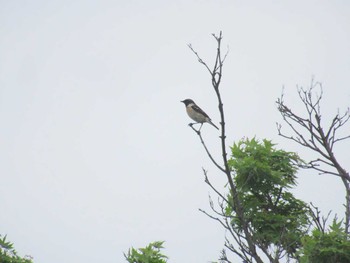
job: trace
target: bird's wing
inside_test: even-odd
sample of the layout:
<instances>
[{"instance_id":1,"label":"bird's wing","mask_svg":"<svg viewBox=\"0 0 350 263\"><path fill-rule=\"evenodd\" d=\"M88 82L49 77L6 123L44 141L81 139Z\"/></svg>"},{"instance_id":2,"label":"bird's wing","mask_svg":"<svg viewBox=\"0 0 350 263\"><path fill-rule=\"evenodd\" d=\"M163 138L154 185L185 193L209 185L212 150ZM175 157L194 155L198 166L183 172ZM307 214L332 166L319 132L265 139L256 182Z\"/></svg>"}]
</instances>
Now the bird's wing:
<instances>
[{"instance_id":1,"label":"bird's wing","mask_svg":"<svg viewBox=\"0 0 350 263\"><path fill-rule=\"evenodd\" d=\"M210 118L201 108L196 105L193 105L191 106L193 110L201 114L210 119Z\"/></svg>"}]
</instances>

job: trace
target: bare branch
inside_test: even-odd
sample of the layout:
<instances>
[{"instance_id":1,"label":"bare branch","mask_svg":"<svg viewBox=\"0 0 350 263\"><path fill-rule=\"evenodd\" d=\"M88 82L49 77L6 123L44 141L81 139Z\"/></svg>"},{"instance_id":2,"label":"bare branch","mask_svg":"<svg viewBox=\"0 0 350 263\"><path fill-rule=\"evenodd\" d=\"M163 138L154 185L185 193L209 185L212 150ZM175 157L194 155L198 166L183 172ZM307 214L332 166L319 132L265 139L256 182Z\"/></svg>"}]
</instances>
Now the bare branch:
<instances>
[{"instance_id":1,"label":"bare branch","mask_svg":"<svg viewBox=\"0 0 350 263\"><path fill-rule=\"evenodd\" d=\"M209 67L208 66L201 58L198 54L193 48L191 44L188 44L188 46L190 49L196 56L198 60L198 62L202 64L206 67L210 74L212 74L212 73Z\"/></svg>"},{"instance_id":2,"label":"bare branch","mask_svg":"<svg viewBox=\"0 0 350 263\"><path fill-rule=\"evenodd\" d=\"M337 135L338 130L343 127L350 120L350 112L349 108L340 116L339 112L335 115L327 129L323 128L321 109L321 101L323 97L323 88L321 83L316 82L312 79L309 89L298 88L298 94L306 112L306 116L302 116L295 113L285 104L283 93L280 98L276 101L277 107L285 123L291 128L293 135L286 135L282 132L282 128L281 124L277 124L277 130L279 135L285 138L296 142L302 146L310 149L321 156L309 162L304 168L311 168L317 171L321 174L327 174L340 177L345 187L346 193L346 198L345 225L346 233L349 233L350 223L350 175L340 164L337 160L333 151L335 144L350 138L350 135L339 137Z\"/></svg>"},{"instance_id":3,"label":"bare branch","mask_svg":"<svg viewBox=\"0 0 350 263\"><path fill-rule=\"evenodd\" d=\"M205 182L209 185L211 189L213 189L215 193L219 196L228 204L230 204L230 203L216 188L211 184L207 175L207 171L203 168L202 169L205 176Z\"/></svg>"},{"instance_id":4,"label":"bare branch","mask_svg":"<svg viewBox=\"0 0 350 263\"><path fill-rule=\"evenodd\" d=\"M224 228L227 228L225 224L220 220L222 219L213 216L205 211L201 209L198 210L203 213L212 219L219 222Z\"/></svg>"},{"instance_id":5,"label":"bare branch","mask_svg":"<svg viewBox=\"0 0 350 263\"><path fill-rule=\"evenodd\" d=\"M208 156L214 164L218 169L225 173L225 169L220 166L215 160L212 156L205 143L201 135L201 134L200 130L196 130L193 126L193 124L189 124L189 125L196 133L199 137L202 144Z\"/></svg>"},{"instance_id":6,"label":"bare branch","mask_svg":"<svg viewBox=\"0 0 350 263\"><path fill-rule=\"evenodd\" d=\"M326 224L332 211L329 211L326 217L321 217L321 213L319 209L312 203L310 203L311 207L310 207L309 211L312 217L313 221L313 222L319 230L323 233L325 233L326 229Z\"/></svg>"}]
</instances>

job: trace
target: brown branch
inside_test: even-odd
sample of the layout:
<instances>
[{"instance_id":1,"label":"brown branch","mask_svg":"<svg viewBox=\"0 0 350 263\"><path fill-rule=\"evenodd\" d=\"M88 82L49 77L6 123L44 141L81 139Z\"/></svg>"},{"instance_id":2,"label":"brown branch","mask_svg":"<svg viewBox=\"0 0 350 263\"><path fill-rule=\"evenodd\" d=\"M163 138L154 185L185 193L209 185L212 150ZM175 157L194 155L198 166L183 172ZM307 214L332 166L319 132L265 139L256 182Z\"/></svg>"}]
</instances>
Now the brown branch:
<instances>
[{"instance_id":1,"label":"brown branch","mask_svg":"<svg viewBox=\"0 0 350 263\"><path fill-rule=\"evenodd\" d=\"M189 124L189 125L196 133L199 137L202 144L207 154L210 159L218 169L225 173L225 171L215 160L208 149L202 137L200 130L196 130L193 126L193 124Z\"/></svg>"},{"instance_id":2,"label":"brown branch","mask_svg":"<svg viewBox=\"0 0 350 263\"><path fill-rule=\"evenodd\" d=\"M321 157L311 161L303 168L311 168L317 171L321 174L329 174L335 176L340 177L345 187L346 195L345 228L345 232L349 234L350 222L350 175L340 164L336 158L333 149L335 144L339 142L350 138L350 135L341 137L337 137L337 131L345 125L350 120L350 112L349 107L342 116L338 112L332 120L328 128L324 130L322 121L321 106L321 101L323 97L323 88L321 83L312 81L309 89L298 88L298 93L299 97L302 102L306 112L306 118L295 113L285 104L283 95L276 101L277 107L284 121L291 129L294 135L286 135L281 132L282 126L277 124L278 135L296 142L300 145L318 153ZM320 166L320 164L324 165L326 168ZM302 135L306 132L307 135Z\"/></svg>"},{"instance_id":3,"label":"brown branch","mask_svg":"<svg viewBox=\"0 0 350 263\"><path fill-rule=\"evenodd\" d=\"M220 34L218 36L214 34L213 35L217 43L217 49L215 61L212 71L208 66L200 57L197 52L193 49L191 45L188 46L196 56L198 60L209 72L211 76L211 82L217 97L218 103L218 107L220 114L221 136L220 134L221 145L221 149L224 168L218 165L216 161L212 158L203 141L202 143L205 147L206 151L210 158L219 169L226 174L232 197L235 209L236 214L239 219L241 223L245 239L247 243L248 248L246 252L247 254L249 249L249 255L252 256L257 263L263 263L257 252L256 245L250 232L249 226L249 222L245 219L243 207L241 201L238 196L236 186L233 181L230 168L228 163L226 147L225 115L224 114L223 104L219 88L220 86L222 76L223 62L226 57L226 54L222 60L221 51L222 32L220 30ZM196 132L200 136L201 142L202 140L200 132Z\"/></svg>"},{"instance_id":4,"label":"brown branch","mask_svg":"<svg viewBox=\"0 0 350 263\"><path fill-rule=\"evenodd\" d=\"M229 205L230 205L230 202L213 186L209 180L209 179L207 175L207 171L203 168L202 169L205 176L205 183L207 183L214 192L220 197ZM232 204L231 205L232 207Z\"/></svg>"},{"instance_id":5,"label":"brown branch","mask_svg":"<svg viewBox=\"0 0 350 263\"><path fill-rule=\"evenodd\" d=\"M198 62L202 64L206 67L210 74L212 74L212 72L208 66L201 58L198 54L193 48L191 44L188 44L188 46L191 50L196 56L198 60Z\"/></svg>"},{"instance_id":6,"label":"brown branch","mask_svg":"<svg viewBox=\"0 0 350 263\"><path fill-rule=\"evenodd\" d=\"M319 209L312 203L310 203L311 207L310 206L309 211L313 220L313 222L317 228L319 230L323 233L325 233L326 229L326 224L332 211L329 211L326 217L321 217L321 213Z\"/></svg>"}]
</instances>

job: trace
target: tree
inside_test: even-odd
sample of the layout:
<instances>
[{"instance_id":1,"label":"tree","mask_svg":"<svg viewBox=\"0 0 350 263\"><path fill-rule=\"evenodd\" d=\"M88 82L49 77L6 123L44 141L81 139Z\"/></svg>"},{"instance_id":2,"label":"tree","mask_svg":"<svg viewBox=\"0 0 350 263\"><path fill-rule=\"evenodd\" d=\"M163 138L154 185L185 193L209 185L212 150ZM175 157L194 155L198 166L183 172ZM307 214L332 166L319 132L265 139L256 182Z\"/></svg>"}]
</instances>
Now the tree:
<instances>
[{"instance_id":1,"label":"tree","mask_svg":"<svg viewBox=\"0 0 350 263\"><path fill-rule=\"evenodd\" d=\"M265 140L261 142L255 139L241 140L231 148L232 156L228 161L233 174L233 180L236 187L238 196L242 204L242 208L246 222L255 245L270 262L277 262L284 257L297 260L302 238L308 230L309 222L308 206L302 201L298 199L288 190L296 185L296 174L300 160L296 154L275 148L271 141ZM206 181L215 192L220 195L219 210L215 208L212 200L210 204L215 216L201 210L205 214L219 222L231 235L226 238L225 247L246 262L255 262L251 255L242 230L242 222L237 215L237 211L231 194L224 196L210 183L206 173ZM224 250L220 259L223 262L230 262Z\"/></svg>"},{"instance_id":2,"label":"tree","mask_svg":"<svg viewBox=\"0 0 350 263\"><path fill-rule=\"evenodd\" d=\"M349 236L345 233L345 229L341 226L342 224L335 219L327 232L324 232L316 228L313 230L311 235L305 236L302 240L303 248L300 263L325 263L332 262L345 263L350 262L350 245Z\"/></svg>"},{"instance_id":3,"label":"tree","mask_svg":"<svg viewBox=\"0 0 350 263\"><path fill-rule=\"evenodd\" d=\"M221 50L222 32L220 32L219 36L213 35L217 43L217 49L215 62L213 67L211 68L205 63L191 45L188 46L196 56L198 60L208 71L211 77L211 82L217 98L221 122L220 121L221 133L220 139L221 141L221 149L223 162L223 166L219 165L214 158L213 158L205 144L200 132L191 126L190 126L198 135L209 157L219 170L223 172L226 176L230 190L230 194L232 197L231 203L218 192L222 199L226 201L228 205L232 206L232 208L236 213L238 219L241 223L241 228L243 235L247 247L246 251L249 251L249 255L253 257L257 263L264 263L257 252L257 247L254 241L247 221L244 216L243 206L238 194L237 188L231 175L231 170L228 163L226 143L225 118L222 99L220 92L220 86L222 75L223 66L227 53L222 58ZM207 176L206 177L206 181L209 185L210 183Z\"/></svg>"},{"instance_id":4,"label":"tree","mask_svg":"<svg viewBox=\"0 0 350 263\"><path fill-rule=\"evenodd\" d=\"M2 238L0 234L0 262L3 263L32 263L32 257L30 256L26 256L22 258L23 257L18 256L17 252L14 248L14 244L6 240L7 236L5 234Z\"/></svg>"},{"instance_id":5,"label":"tree","mask_svg":"<svg viewBox=\"0 0 350 263\"><path fill-rule=\"evenodd\" d=\"M284 102L283 94L277 101L278 110L294 134L286 135L282 133L280 123L277 127L279 135L294 141L315 152L317 157L308 163L301 160L297 154L277 149L271 141L267 140L246 139L235 143L231 149L231 158L227 156L224 109L220 89L223 67L227 52L223 57L221 52L222 32L219 36L213 35L217 43L217 51L213 68L208 66L190 44L189 47L211 76L211 82L216 95L220 114L220 143L223 165L213 157L204 140L200 131L189 125L198 136L208 156L217 168L226 176L228 193L222 193L210 182L207 171L203 169L205 180L218 197L218 204L214 205L211 196L209 200L212 213L200 210L211 218L219 222L226 230L225 248L237 255L245 262L254 262L261 263L266 259L271 262L279 262L281 258L286 257L290 261L307 263L322 262L349 262L349 257L350 191L350 178L349 174L336 158L333 151L336 143L348 139L350 135L338 136L337 131L344 126L350 118L349 108L344 114L337 113L326 130L321 121L321 110L320 103L322 96L322 84L313 82L309 90L298 89L299 96L306 109L306 116L298 116ZM326 222L329 216L320 216L320 211L313 204L309 205L293 196L289 189L295 186L297 168L315 169L322 174L329 174L340 178L344 184L346 201L345 206L344 228L339 227L342 221L335 220L332 226L326 231ZM230 262L224 248L220 258L220 262ZM319 95L313 93L317 87L321 89ZM309 235L309 228L314 225L313 231Z\"/></svg>"},{"instance_id":6,"label":"tree","mask_svg":"<svg viewBox=\"0 0 350 263\"><path fill-rule=\"evenodd\" d=\"M350 223L350 177L344 166L339 163L334 152L335 145L340 142L350 138L350 135L340 136L337 133L343 128L350 118L350 112L349 108L342 114L338 113L333 117L329 126L325 127L322 117L321 110L321 102L323 94L322 83L312 81L309 89L298 88L298 93L305 110L304 116L296 114L291 108L286 105L283 95L277 101L277 107L285 122L292 129L292 135L287 135L282 132L282 124L277 124L279 135L290 140L294 141L303 147L311 150L317 157L302 166L307 169L314 169L321 175L327 174L340 179L344 185L345 191L345 214L344 219L339 221L335 218L332 225L326 231L326 222L330 213L325 218L317 208L312 205L311 215L313 220L314 228L311 235L306 235L302 241L303 248L300 252L302 263L331 262L338 262L342 263L350 262L350 237L349 233ZM340 227L343 221L345 227Z\"/></svg>"},{"instance_id":7,"label":"tree","mask_svg":"<svg viewBox=\"0 0 350 263\"><path fill-rule=\"evenodd\" d=\"M322 84L312 80L310 87L308 89L298 88L299 97L306 111L304 116L296 114L285 102L283 94L277 101L277 107L284 121L291 129L293 134L289 135L282 133L282 125L277 123L278 132L281 136L297 143L305 148L312 150L318 157L312 160L304 167L316 170L321 174L328 174L339 178L342 182L345 188L345 214L344 227L345 233L349 234L350 220L350 175L338 161L334 152L334 148L337 143L350 138L350 135L342 136L338 136L338 131L347 123L350 118L350 109L348 108L343 114L337 113L333 118L330 125L326 129L322 121L321 103L323 92Z\"/></svg>"},{"instance_id":8,"label":"tree","mask_svg":"<svg viewBox=\"0 0 350 263\"><path fill-rule=\"evenodd\" d=\"M314 263L318 262L325 263L332 262L343 263L350 262L350 237L349 233L350 213L350 178L349 174L336 158L333 151L336 143L349 139L350 135L338 136L337 131L344 126L350 118L350 112L349 108L344 114L336 114L326 130L321 121L321 112L322 84L312 82L310 89L298 89L299 96L306 109L306 116L299 116L285 104L283 94L277 101L277 107L283 118L294 134L286 136L282 131L282 125L277 125L279 136L292 140L316 153L316 158L308 162L304 161L295 153L279 149L269 140L243 139L235 143L230 149L230 157L227 153L224 106L220 91L223 68L227 53L223 56L221 50L222 32L218 35L212 34L217 44L216 55L214 64L211 68L199 55L190 44L189 48L209 73L211 81L217 100L220 117L220 130L219 143L222 157L220 161L216 160L207 146L202 136L200 129L196 130L193 125L189 124L190 128L196 133L209 158L219 171L223 173L227 181L225 191L221 191L209 181L208 172L203 168L205 181L217 196L217 204L209 195L209 203L212 210L210 213L200 209L200 211L221 224L227 233L224 244L225 248L221 251L220 262L231 262L227 254L228 250L240 258L246 263L262 263L268 261L274 263L278 263L282 260L289 262ZM323 216L317 207L312 204L308 204L296 198L290 191L296 184L296 175L299 168L313 169L322 174L329 174L341 179L345 187L345 193L346 199L344 220L334 219L332 224L327 230L327 220L330 214ZM152 243L140 252L132 248L125 256L129 262L136 263L155 262L163 263L166 257L158 252L161 247L152 247ZM145 255L155 255L161 256L160 261L145 261ZM320 93L315 95L314 90L320 87ZM137 261L141 256L144 260Z\"/></svg>"},{"instance_id":9,"label":"tree","mask_svg":"<svg viewBox=\"0 0 350 263\"><path fill-rule=\"evenodd\" d=\"M308 206L303 201L299 200L288 190L296 185L296 179L297 165L300 161L299 157L295 153L289 152L275 148L271 141L264 140L260 143L255 139L251 140L247 139L236 144L232 148L232 157L229 161L229 165L235 173L234 181L238 188L238 192L244 208L245 217L248 221L252 230L252 235L260 249L274 251L274 256L267 254L270 260L275 262L285 254L292 258L297 258L297 251L301 245L301 238L307 231L309 223L308 212ZM227 213L230 217L233 213L228 205L226 209ZM233 222L235 227L240 227L240 221Z\"/></svg>"},{"instance_id":10,"label":"tree","mask_svg":"<svg viewBox=\"0 0 350 263\"><path fill-rule=\"evenodd\" d=\"M164 255L160 253L160 251L163 247L163 245L164 241L156 241L151 243L144 248L135 249L133 248L129 249L128 253L124 255L126 259L129 263L166 263L167 261L167 256Z\"/></svg>"},{"instance_id":11,"label":"tree","mask_svg":"<svg viewBox=\"0 0 350 263\"><path fill-rule=\"evenodd\" d=\"M213 35L217 43L216 59L213 68L207 65L190 44L189 47L196 56L198 60L207 70L211 77L211 82L216 95L221 119L220 125L221 129L220 142L223 166L214 159L204 141L200 131L189 125L198 136L207 154L216 167L226 176L228 193L221 193L210 181L206 170L203 170L206 182L218 196L218 203L216 207L210 196L210 204L213 214L200 210L211 218L217 221L226 229L229 234L226 238L225 247L246 262L253 262L262 263L267 259L271 262L277 262L284 257L293 258L297 261L298 256L297 252L301 245L301 239L306 232L309 224L308 207L304 202L295 198L289 189L295 185L297 166L301 161L296 154L276 149L270 140L259 141L255 139L241 140L231 148L231 158L228 157L226 145L225 117L223 103L220 92L220 86L222 75L223 65L227 55L222 56L221 52L222 32L219 36ZM230 262L224 248L220 258L220 262Z\"/></svg>"}]
</instances>

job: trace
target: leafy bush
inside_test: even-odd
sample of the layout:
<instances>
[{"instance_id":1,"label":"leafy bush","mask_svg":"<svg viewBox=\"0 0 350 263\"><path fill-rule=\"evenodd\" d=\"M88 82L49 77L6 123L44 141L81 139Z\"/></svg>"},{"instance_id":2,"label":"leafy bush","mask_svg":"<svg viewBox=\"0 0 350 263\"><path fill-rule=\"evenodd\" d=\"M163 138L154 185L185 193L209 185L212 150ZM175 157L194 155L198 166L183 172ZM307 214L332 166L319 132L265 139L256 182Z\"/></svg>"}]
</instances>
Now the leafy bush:
<instances>
[{"instance_id":1,"label":"leafy bush","mask_svg":"<svg viewBox=\"0 0 350 263\"><path fill-rule=\"evenodd\" d=\"M124 255L126 259L129 263L166 263L167 261L167 256L164 255L160 253L160 251L163 247L163 245L164 241L158 241L151 243L147 246L144 248L135 249L133 248L129 249L128 253Z\"/></svg>"},{"instance_id":2,"label":"leafy bush","mask_svg":"<svg viewBox=\"0 0 350 263\"><path fill-rule=\"evenodd\" d=\"M6 234L2 239L0 234L0 263L32 263L32 257L30 256L26 256L23 258L17 255L17 253L13 246L13 243L6 241Z\"/></svg>"},{"instance_id":3,"label":"leafy bush","mask_svg":"<svg viewBox=\"0 0 350 263\"><path fill-rule=\"evenodd\" d=\"M239 196L242 203L245 218L249 224L254 238L263 249L277 247L279 251L284 250L291 258L297 258L296 252L301 246L301 237L306 233L308 224L308 208L306 203L296 198L288 190L296 185L296 179L297 165L301 161L296 153L288 152L275 148L273 143L268 140L259 141L253 138L240 141L231 148L232 153L232 157L229 161L229 166L235 173L234 180L237 186ZM240 232L242 222L240 218L234 216L235 212L230 205L226 207L226 216L233 216L232 225ZM229 194L229 199L232 198Z\"/></svg>"},{"instance_id":4,"label":"leafy bush","mask_svg":"<svg viewBox=\"0 0 350 263\"><path fill-rule=\"evenodd\" d=\"M302 238L303 247L300 263L327 263L331 262L342 263L350 263L350 242L349 237L341 226L342 222L338 222L335 219L328 232L324 233L318 229L313 230L311 235L308 235Z\"/></svg>"}]
</instances>

